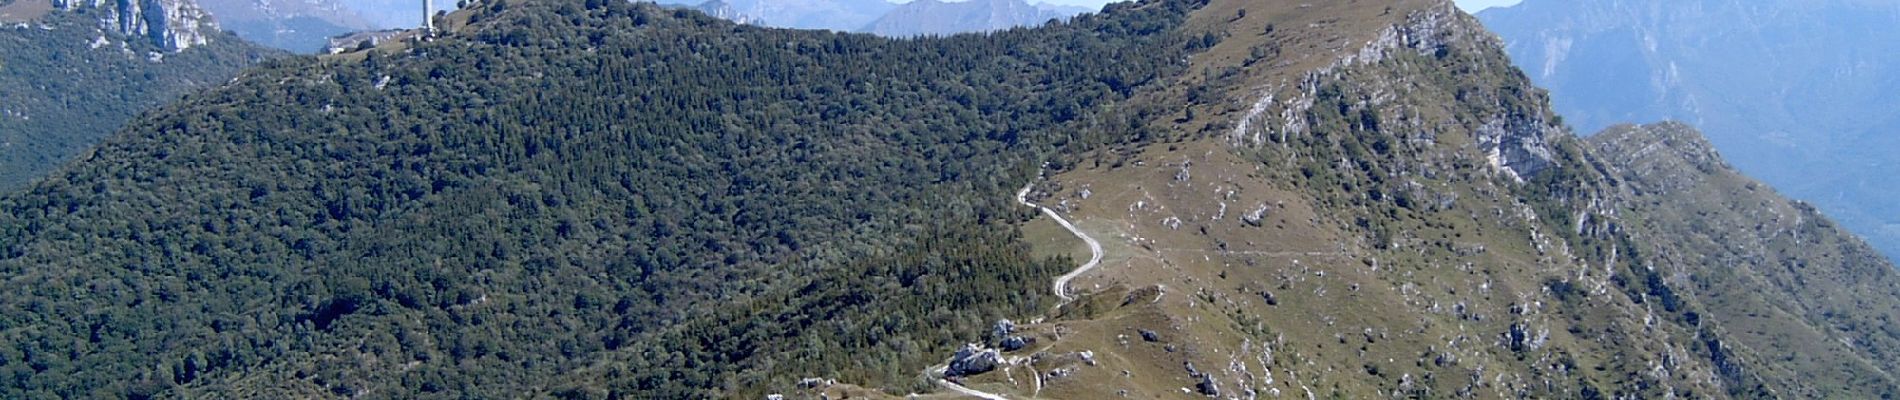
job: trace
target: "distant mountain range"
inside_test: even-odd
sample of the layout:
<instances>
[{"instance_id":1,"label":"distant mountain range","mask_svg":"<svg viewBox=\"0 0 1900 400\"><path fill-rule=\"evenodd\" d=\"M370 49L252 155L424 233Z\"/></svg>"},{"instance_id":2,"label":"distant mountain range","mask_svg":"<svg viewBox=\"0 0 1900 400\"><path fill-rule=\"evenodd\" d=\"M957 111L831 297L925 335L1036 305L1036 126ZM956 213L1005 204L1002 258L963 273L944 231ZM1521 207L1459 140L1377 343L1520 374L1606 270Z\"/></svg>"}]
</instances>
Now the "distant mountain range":
<instances>
[{"instance_id":1,"label":"distant mountain range","mask_svg":"<svg viewBox=\"0 0 1900 400\"><path fill-rule=\"evenodd\" d=\"M900 37L927 35L943 35L967 32L991 31L1020 26L1033 26L1055 19L1064 18L1087 10L1078 8L1060 8L1043 5L1031 5L1021 0L974 0L954 2L946 2L935 0L916 0L898 7L865 27L861 31L887 36Z\"/></svg>"},{"instance_id":2,"label":"distant mountain range","mask_svg":"<svg viewBox=\"0 0 1900 400\"><path fill-rule=\"evenodd\" d=\"M422 2L418 0L313 0L317 1L333 1L346 9L351 10L367 18L371 25L381 28L412 28L420 26L423 17L421 12ZM434 0L433 5L433 11L446 11L458 9L459 0Z\"/></svg>"},{"instance_id":3,"label":"distant mountain range","mask_svg":"<svg viewBox=\"0 0 1900 400\"><path fill-rule=\"evenodd\" d=\"M746 24L790 28L872 33L889 36L909 36L990 31L1019 26L1031 26L1093 10L1081 7L1051 5L1044 3L1031 4L1021 0L976 0L952 2L923 0L902 4L879 0L660 0L662 4L692 8L716 17ZM325 48L330 38L366 31L417 27L422 18L420 2L412 0L204 0L202 5L227 28L248 40L273 47L303 53L315 52ZM460 6L455 0L439 0L433 5L437 11L452 10Z\"/></svg>"},{"instance_id":4,"label":"distant mountain range","mask_svg":"<svg viewBox=\"0 0 1900 400\"><path fill-rule=\"evenodd\" d=\"M1900 48L1900 1L1740 0L1530 0L1512 7L1491 9L1478 14L1489 28L1506 39L1511 57L1540 85L1551 90L1556 109L1581 131L1590 132L1621 121L1679 120L1699 125L1735 166L1797 198L1811 201L1891 256L1900 256L1900 178L1896 156L1900 150L1900 102Z\"/></svg>"},{"instance_id":5,"label":"distant mountain range","mask_svg":"<svg viewBox=\"0 0 1900 400\"><path fill-rule=\"evenodd\" d=\"M375 29L380 26L361 14L332 0L200 0L203 7L216 17L222 26L253 42L283 49L306 53L322 48L330 37L358 31ZM411 19L420 20L419 13L410 13L418 15Z\"/></svg>"},{"instance_id":6,"label":"distant mountain range","mask_svg":"<svg viewBox=\"0 0 1900 400\"><path fill-rule=\"evenodd\" d=\"M743 23L787 28L831 30L845 32L862 32L897 37L991 31L1021 26L1036 26L1053 19L1065 18L1093 10L1087 8L1039 3L1031 4L1022 0L974 0L949 2L936 0L919 0L901 4L880 0L714 0L703 3L669 0L662 3L678 6L688 6L717 17Z\"/></svg>"},{"instance_id":7,"label":"distant mountain range","mask_svg":"<svg viewBox=\"0 0 1900 400\"><path fill-rule=\"evenodd\" d=\"M776 27L804 29L820 29L838 31L856 31L900 6L884 0L731 0L720 2L733 13L728 16L744 16L750 19L761 19ZM662 4L697 7L703 4L693 0L663 0ZM731 20L727 16L713 15Z\"/></svg>"},{"instance_id":8,"label":"distant mountain range","mask_svg":"<svg viewBox=\"0 0 1900 400\"><path fill-rule=\"evenodd\" d=\"M422 2L415 0L201 0L202 5L225 28L250 41L277 48L302 53L313 53L325 48L330 38L366 31L418 27L423 19ZM436 0L433 8L438 11L451 10L457 7L457 0Z\"/></svg>"}]
</instances>

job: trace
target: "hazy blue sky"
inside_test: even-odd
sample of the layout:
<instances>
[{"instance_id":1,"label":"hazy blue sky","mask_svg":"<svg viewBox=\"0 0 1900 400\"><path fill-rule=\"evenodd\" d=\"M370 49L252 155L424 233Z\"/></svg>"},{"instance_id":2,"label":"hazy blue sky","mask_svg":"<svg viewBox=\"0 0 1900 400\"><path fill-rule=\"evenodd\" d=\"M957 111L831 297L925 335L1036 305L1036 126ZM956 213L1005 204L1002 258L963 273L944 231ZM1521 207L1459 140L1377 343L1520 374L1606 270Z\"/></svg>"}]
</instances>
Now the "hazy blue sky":
<instances>
[{"instance_id":1,"label":"hazy blue sky","mask_svg":"<svg viewBox=\"0 0 1900 400\"><path fill-rule=\"evenodd\" d=\"M1487 7L1509 5L1517 3L1521 0L1456 0L1460 6L1469 11L1476 11ZM1072 5L1081 6L1098 9L1105 4L1111 2L1111 0L1027 0L1032 4L1038 2L1046 2L1056 4Z\"/></svg>"}]
</instances>

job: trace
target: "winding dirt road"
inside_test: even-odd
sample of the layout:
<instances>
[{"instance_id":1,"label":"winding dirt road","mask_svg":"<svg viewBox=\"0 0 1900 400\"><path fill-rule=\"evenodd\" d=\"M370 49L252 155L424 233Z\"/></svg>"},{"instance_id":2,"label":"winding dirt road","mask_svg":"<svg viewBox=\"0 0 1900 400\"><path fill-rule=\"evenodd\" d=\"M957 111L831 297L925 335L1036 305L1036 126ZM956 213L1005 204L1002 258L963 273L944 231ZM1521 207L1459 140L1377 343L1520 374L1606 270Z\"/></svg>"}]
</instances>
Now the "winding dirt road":
<instances>
[{"instance_id":1,"label":"winding dirt road","mask_svg":"<svg viewBox=\"0 0 1900 400\"><path fill-rule=\"evenodd\" d=\"M1067 293L1067 286L1069 282L1099 265L1105 253L1100 242L1079 230L1069 221L1052 209L1029 202L1026 197L1036 183L1032 180L1019 191L1016 196L1017 202L1025 206L1037 208L1087 244L1092 254L1090 260L1068 273L1058 277L1054 282L1052 288L1061 301L1057 306L1058 307L1075 299ZM931 369L930 374L939 377L934 382L939 386L957 393L987 400L1008 400L1007 398L997 394L975 390L941 378L947 369L944 365ZM1040 389L1040 376L1037 380L1038 392Z\"/></svg>"},{"instance_id":2,"label":"winding dirt road","mask_svg":"<svg viewBox=\"0 0 1900 400\"><path fill-rule=\"evenodd\" d=\"M1067 287L1068 283L1080 275L1098 266L1104 255L1104 251L1100 242L1081 231L1070 222L1052 209L1029 202L1026 197L1032 189L1035 182L1033 181L1024 186L1016 195L1016 200L1023 205L1039 209L1046 215L1053 219L1063 227L1086 243L1089 247L1092 254L1090 260L1072 271L1057 278L1053 284L1054 293L1065 303L1074 299L1068 294Z\"/></svg>"}]
</instances>

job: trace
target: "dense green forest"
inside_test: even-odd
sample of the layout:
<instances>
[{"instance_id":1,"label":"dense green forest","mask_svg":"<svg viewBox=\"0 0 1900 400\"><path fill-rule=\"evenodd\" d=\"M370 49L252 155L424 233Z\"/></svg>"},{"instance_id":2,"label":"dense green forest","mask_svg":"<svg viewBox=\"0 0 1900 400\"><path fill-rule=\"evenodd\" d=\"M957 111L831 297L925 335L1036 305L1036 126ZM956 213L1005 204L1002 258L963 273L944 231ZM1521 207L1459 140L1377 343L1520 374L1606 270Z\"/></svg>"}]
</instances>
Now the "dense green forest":
<instances>
[{"instance_id":1,"label":"dense green forest","mask_svg":"<svg viewBox=\"0 0 1900 400\"><path fill-rule=\"evenodd\" d=\"M0 27L0 191L14 190L46 174L106 137L139 113L176 98L189 91L228 81L244 67L282 55L224 33L214 34L209 43L172 54L141 38L127 39L98 30L100 11L88 7L50 13L33 23Z\"/></svg>"},{"instance_id":2,"label":"dense green forest","mask_svg":"<svg viewBox=\"0 0 1900 400\"><path fill-rule=\"evenodd\" d=\"M1033 260L1011 224L1034 215L1008 197L1044 163L1070 152L1146 137L1143 126L1160 112L1127 102L1150 85L1170 84L1194 46L1178 29L1194 1L1128 3L1046 28L918 40L738 26L693 12L611 1L496 1L472 6L467 27L438 39L360 58L276 60L223 87L195 94L134 122L88 156L22 192L0 198L0 273L10 290L0 301L0 398L412 396L426 398L494 398L549 394L580 397L660 398L751 397L808 376L834 377L898 390L921 389L920 371L997 319L1032 313L1052 305L1044 284L1073 263L1062 259Z\"/></svg>"}]
</instances>

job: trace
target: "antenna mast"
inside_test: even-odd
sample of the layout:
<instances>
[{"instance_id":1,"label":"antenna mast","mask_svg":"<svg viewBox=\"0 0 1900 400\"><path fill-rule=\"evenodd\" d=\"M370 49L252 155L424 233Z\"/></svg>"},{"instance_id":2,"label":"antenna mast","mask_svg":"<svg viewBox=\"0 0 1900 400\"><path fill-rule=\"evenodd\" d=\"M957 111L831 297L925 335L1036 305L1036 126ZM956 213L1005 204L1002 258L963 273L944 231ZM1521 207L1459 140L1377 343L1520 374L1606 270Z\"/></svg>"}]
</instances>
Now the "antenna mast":
<instances>
[{"instance_id":1,"label":"antenna mast","mask_svg":"<svg viewBox=\"0 0 1900 400\"><path fill-rule=\"evenodd\" d=\"M433 0L423 0L423 28L426 33L434 33L435 29L432 16L433 10Z\"/></svg>"}]
</instances>

